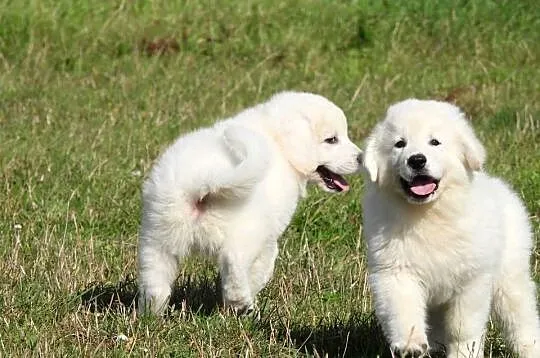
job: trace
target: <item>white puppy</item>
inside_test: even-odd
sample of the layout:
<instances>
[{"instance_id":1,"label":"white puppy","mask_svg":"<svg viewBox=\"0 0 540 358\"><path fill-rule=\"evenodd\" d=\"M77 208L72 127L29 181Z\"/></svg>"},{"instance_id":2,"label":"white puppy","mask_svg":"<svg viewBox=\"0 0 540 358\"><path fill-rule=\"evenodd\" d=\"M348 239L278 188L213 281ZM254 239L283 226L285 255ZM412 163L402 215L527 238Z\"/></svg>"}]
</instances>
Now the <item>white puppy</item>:
<instances>
[{"instance_id":1,"label":"white puppy","mask_svg":"<svg viewBox=\"0 0 540 358\"><path fill-rule=\"evenodd\" d=\"M161 312L167 304L180 260L190 253L202 253L217 258L222 280L222 292L225 304L239 313L253 308L255 296L266 284L271 277L278 252L277 240L289 223L300 197L305 195L307 182L316 182L325 190L331 192L347 191L349 187L342 175L360 170L361 150L348 139L346 118L342 110L324 97L310 93L284 92L273 96L270 100L211 126L180 137L157 161L143 187L143 209L139 243L139 310L144 311Z\"/></svg>"},{"instance_id":2,"label":"white puppy","mask_svg":"<svg viewBox=\"0 0 540 358\"><path fill-rule=\"evenodd\" d=\"M501 321L509 341L521 357L540 357L540 333L535 294L535 285L531 279L529 264L532 242L531 228L525 207L518 197L505 183L484 173L481 168L485 159L485 150L459 109L448 103L410 99L391 106L382 122L377 125L368 139L363 162L370 178L363 204L364 229L368 245L368 266L376 314L394 353L402 355L424 355L430 350L445 349L448 357L483 357L483 341L491 308Z\"/></svg>"}]
</instances>

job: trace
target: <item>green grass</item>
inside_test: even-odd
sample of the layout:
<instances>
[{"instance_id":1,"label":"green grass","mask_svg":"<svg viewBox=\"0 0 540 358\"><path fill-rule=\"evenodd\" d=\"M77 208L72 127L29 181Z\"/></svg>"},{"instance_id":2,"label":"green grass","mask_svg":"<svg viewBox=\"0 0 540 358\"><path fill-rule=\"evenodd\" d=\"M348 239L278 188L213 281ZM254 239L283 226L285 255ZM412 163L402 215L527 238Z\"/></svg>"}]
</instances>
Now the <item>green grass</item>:
<instances>
[{"instance_id":1,"label":"green grass","mask_svg":"<svg viewBox=\"0 0 540 358\"><path fill-rule=\"evenodd\" d=\"M136 1L0 0L0 356L305 356L388 356L388 351L374 319L365 277L366 269L360 212L361 177L352 179L353 190L345 196L329 196L312 189L282 239L275 277L259 297L263 308L260 321L227 315L217 305L216 272L211 264L192 259L182 268L175 296L176 310L167 318L136 320L133 311L136 244L140 211L140 186L154 159L177 135L248 107L283 89L308 90L326 95L347 111L351 137L359 144L390 103L409 97L444 98L450 95L470 116L489 153L488 170L512 183L527 203L537 240L540 235L540 23L537 1L494 1L484 0L425 2L289 0L249 2L215 1ZM511 357L495 328L491 330L487 346L492 356ZM540 274L538 249L532 259L536 277ZM154 53L166 41L169 49L162 56ZM115 339L122 333L128 341Z\"/></svg>"}]
</instances>

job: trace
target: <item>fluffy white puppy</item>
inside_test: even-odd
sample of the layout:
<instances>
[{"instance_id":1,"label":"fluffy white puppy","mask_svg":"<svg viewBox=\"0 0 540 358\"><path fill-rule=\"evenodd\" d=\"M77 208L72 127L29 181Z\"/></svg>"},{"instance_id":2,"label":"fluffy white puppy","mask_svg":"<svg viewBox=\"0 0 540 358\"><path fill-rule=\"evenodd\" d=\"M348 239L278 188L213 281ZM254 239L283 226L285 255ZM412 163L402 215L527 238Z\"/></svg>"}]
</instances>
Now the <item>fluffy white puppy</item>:
<instances>
[{"instance_id":1,"label":"fluffy white puppy","mask_svg":"<svg viewBox=\"0 0 540 358\"><path fill-rule=\"evenodd\" d=\"M325 190L331 192L348 191L349 185L341 175L353 173L360 169L361 150L348 139L346 117L341 109L324 97L310 93L284 92L274 96L267 101L209 127L182 136L165 151L154 166L143 188L143 207L138 256L139 272L139 311L161 312L168 302L173 282L177 275L179 262L188 254L200 253L216 257L220 270L224 303L239 313L252 309L256 295L271 278L278 251L277 240L289 223L300 197L305 195L307 182L316 182Z\"/></svg>"},{"instance_id":2,"label":"fluffy white puppy","mask_svg":"<svg viewBox=\"0 0 540 358\"><path fill-rule=\"evenodd\" d=\"M364 165L369 175L363 206L364 230L368 245L369 279L373 295L376 314L395 354L421 356L431 350L445 349L448 357L483 357L483 342L491 307L501 321L509 341L521 357L540 357L540 333L535 294L535 285L531 279L529 264L532 242L531 228L525 207L516 194L501 180L489 176L481 170L486 152L459 108L444 102L411 99L390 106L384 120L377 125L368 139L364 156Z\"/></svg>"}]
</instances>

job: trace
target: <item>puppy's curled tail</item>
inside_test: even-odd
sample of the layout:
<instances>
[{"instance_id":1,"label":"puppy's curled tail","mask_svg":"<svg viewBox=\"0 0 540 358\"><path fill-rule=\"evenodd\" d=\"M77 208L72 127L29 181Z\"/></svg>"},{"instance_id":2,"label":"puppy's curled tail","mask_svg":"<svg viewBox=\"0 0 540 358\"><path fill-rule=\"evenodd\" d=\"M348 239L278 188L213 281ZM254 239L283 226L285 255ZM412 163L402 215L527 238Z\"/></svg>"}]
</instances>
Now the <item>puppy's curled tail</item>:
<instances>
[{"instance_id":1,"label":"puppy's curled tail","mask_svg":"<svg viewBox=\"0 0 540 358\"><path fill-rule=\"evenodd\" d=\"M217 197L234 199L235 198L243 198L249 196L252 191L254 186L264 178L268 169L270 160L270 152L265 139L259 134L251 130L240 126L232 125L225 128L223 134L223 141L230 153L237 163L233 170L222 173L207 181L205 191L212 196Z\"/></svg>"}]
</instances>

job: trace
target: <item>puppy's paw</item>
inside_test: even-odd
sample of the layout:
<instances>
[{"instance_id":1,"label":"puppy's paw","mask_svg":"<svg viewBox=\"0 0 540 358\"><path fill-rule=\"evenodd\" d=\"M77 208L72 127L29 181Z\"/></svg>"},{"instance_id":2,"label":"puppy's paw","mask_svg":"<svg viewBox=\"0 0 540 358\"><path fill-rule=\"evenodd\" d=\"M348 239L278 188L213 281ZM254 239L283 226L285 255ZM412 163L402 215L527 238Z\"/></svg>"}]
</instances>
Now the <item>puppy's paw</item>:
<instances>
[{"instance_id":1,"label":"puppy's paw","mask_svg":"<svg viewBox=\"0 0 540 358\"><path fill-rule=\"evenodd\" d=\"M225 304L226 308L227 308L234 313L233 314L240 316L241 315L251 315L257 312L258 310L255 304L256 303L251 302L239 301L227 301Z\"/></svg>"},{"instance_id":2,"label":"puppy's paw","mask_svg":"<svg viewBox=\"0 0 540 358\"><path fill-rule=\"evenodd\" d=\"M251 303L251 304L237 308L234 312L238 315L251 316L257 316L259 312L257 305L255 303Z\"/></svg>"},{"instance_id":3,"label":"puppy's paw","mask_svg":"<svg viewBox=\"0 0 540 358\"><path fill-rule=\"evenodd\" d=\"M408 340L404 341L395 342L391 344L391 349L392 357L403 357L401 358L409 357L413 357L413 358L426 356L429 350L429 345L426 338L420 338L410 337Z\"/></svg>"},{"instance_id":4,"label":"puppy's paw","mask_svg":"<svg viewBox=\"0 0 540 358\"><path fill-rule=\"evenodd\" d=\"M246 309L246 310L243 314L247 316L251 319L257 321L259 321L261 318L261 312L257 304L255 303Z\"/></svg>"},{"instance_id":5,"label":"puppy's paw","mask_svg":"<svg viewBox=\"0 0 540 358\"><path fill-rule=\"evenodd\" d=\"M139 297L137 307L137 314L142 316L143 315L153 314L156 315L162 315L167 312L169 308L168 303L169 303L170 291L164 289L164 293L159 292L157 293L143 292L139 293Z\"/></svg>"}]
</instances>

